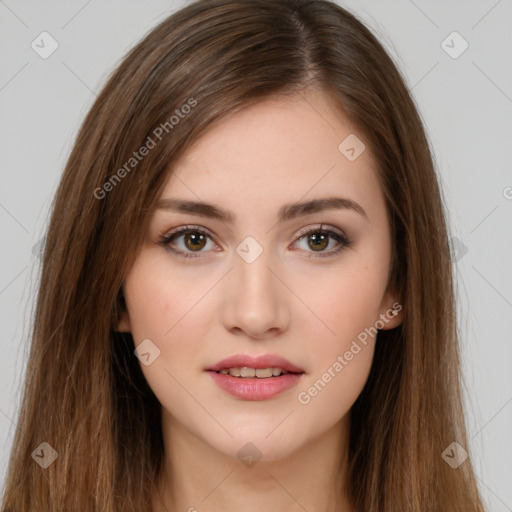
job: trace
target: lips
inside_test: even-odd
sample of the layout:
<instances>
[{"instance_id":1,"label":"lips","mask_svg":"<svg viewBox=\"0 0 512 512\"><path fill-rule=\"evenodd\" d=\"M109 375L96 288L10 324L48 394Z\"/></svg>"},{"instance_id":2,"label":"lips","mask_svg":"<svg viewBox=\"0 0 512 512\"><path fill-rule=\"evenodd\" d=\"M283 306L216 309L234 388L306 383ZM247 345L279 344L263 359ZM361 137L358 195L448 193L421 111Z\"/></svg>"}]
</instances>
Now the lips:
<instances>
[{"instance_id":1,"label":"lips","mask_svg":"<svg viewBox=\"0 0 512 512\"><path fill-rule=\"evenodd\" d=\"M237 355L224 359L223 359L205 370L208 371L218 372L221 370L232 368L242 368L242 367L258 369L273 368L280 368L287 371L287 372L300 374L305 373L303 369L293 364L286 359L278 355L268 354L256 357L243 354L237 354Z\"/></svg>"}]
</instances>

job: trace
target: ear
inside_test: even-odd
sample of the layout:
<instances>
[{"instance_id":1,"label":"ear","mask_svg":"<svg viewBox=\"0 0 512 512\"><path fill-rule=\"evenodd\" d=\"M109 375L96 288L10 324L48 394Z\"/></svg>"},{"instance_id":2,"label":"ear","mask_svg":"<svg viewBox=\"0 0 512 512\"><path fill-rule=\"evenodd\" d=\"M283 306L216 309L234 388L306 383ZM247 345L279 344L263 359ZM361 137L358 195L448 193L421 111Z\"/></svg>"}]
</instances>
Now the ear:
<instances>
[{"instance_id":1,"label":"ear","mask_svg":"<svg viewBox=\"0 0 512 512\"><path fill-rule=\"evenodd\" d=\"M385 294L382 301L380 310L379 325L384 325L378 329L382 330L387 330L395 328L402 323L404 318L403 307L400 300L398 300L398 294L393 291L388 290Z\"/></svg>"},{"instance_id":2,"label":"ear","mask_svg":"<svg viewBox=\"0 0 512 512\"><path fill-rule=\"evenodd\" d=\"M130 322L129 315L126 309L124 309L121 314L120 319L117 325L116 330L116 331L121 332L125 332L130 333L131 331L131 324Z\"/></svg>"},{"instance_id":3,"label":"ear","mask_svg":"<svg viewBox=\"0 0 512 512\"><path fill-rule=\"evenodd\" d=\"M117 306L119 312L117 325L114 329L118 332L122 332L131 333L131 324L129 315L124 298L123 290L121 290L118 295Z\"/></svg>"}]
</instances>

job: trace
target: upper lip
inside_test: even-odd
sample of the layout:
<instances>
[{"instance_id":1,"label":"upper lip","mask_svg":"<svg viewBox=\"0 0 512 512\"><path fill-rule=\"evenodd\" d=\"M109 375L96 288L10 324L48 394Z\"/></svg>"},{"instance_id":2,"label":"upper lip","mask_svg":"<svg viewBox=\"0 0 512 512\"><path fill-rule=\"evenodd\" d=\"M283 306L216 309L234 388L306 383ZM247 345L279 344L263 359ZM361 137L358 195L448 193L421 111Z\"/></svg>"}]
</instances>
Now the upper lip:
<instances>
[{"instance_id":1,"label":"upper lip","mask_svg":"<svg viewBox=\"0 0 512 512\"><path fill-rule=\"evenodd\" d=\"M304 370L299 367L294 365L283 357L276 355L268 354L255 357L243 354L239 354L223 359L205 370L218 372L223 369L241 367L245 367L257 369L261 369L273 367L276 368L280 368L289 372L298 373L304 373Z\"/></svg>"}]
</instances>

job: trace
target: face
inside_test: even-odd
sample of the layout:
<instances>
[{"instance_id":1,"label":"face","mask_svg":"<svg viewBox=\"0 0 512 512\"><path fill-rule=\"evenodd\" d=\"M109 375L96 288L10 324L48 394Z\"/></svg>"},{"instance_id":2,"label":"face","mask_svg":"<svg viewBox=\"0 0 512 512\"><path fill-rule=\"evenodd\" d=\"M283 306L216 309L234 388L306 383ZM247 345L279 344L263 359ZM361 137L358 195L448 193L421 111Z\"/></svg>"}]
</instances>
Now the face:
<instances>
[{"instance_id":1,"label":"face","mask_svg":"<svg viewBox=\"0 0 512 512\"><path fill-rule=\"evenodd\" d=\"M284 458L346 422L351 408L367 380L374 351L375 329L395 328L401 316L390 313L399 300L388 288L391 248L390 222L369 148L363 149L363 136L320 93L310 93L304 97L266 100L228 117L206 133L171 168L147 233L147 238L123 285L127 310L117 328L131 332L142 356L141 369L161 405L166 427L195 436L211 448L233 457L247 443L251 441L268 461ZM252 375L252 367L260 368L259 376L247 378L212 371L221 360L242 354L242 360L219 364L233 368L247 366L244 375ZM264 368L283 368L287 363L273 358L282 357L299 372L269 378ZM332 202L312 203L308 209L300 204L332 198ZM249 358L270 357L256 362Z\"/></svg>"}]
</instances>

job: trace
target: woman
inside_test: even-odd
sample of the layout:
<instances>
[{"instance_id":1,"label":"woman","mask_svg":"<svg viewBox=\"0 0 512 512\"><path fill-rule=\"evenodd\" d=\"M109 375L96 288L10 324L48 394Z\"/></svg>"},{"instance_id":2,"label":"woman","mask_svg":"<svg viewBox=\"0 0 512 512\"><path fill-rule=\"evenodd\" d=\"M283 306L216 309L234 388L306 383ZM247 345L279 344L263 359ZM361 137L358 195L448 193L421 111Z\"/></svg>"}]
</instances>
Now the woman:
<instances>
[{"instance_id":1,"label":"woman","mask_svg":"<svg viewBox=\"0 0 512 512\"><path fill-rule=\"evenodd\" d=\"M459 383L460 374L451 265L442 196L422 123L401 75L376 38L346 10L326 0L212 0L193 3L163 21L129 53L111 77L86 118L61 179L48 231L24 395L8 471L2 511L203 511L245 509L344 511L483 511L467 447Z\"/></svg>"}]
</instances>

